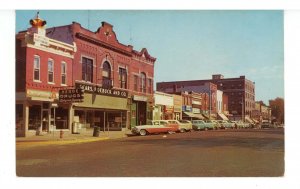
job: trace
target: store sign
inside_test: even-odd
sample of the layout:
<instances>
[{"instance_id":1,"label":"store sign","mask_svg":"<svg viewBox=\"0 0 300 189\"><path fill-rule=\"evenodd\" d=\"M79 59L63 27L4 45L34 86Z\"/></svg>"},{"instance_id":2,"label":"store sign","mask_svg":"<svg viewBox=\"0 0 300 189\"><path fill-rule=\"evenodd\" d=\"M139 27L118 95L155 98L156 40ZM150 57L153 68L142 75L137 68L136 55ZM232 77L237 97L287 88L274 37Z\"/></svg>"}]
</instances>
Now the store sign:
<instances>
[{"instance_id":1,"label":"store sign","mask_svg":"<svg viewBox=\"0 0 300 189\"><path fill-rule=\"evenodd\" d=\"M80 89L84 91L84 92L88 92L97 94L101 95L112 96L116 97L127 98L128 96L128 92L115 89L109 89L94 85L88 84L76 83L75 85L76 89Z\"/></svg>"},{"instance_id":2,"label":"store sign","mask_svg":"<svg viewBox=\"0 0 300 189\"><path fill-rule=\"evenodd\" d=\"M192 108L192 112L195 113L200 113L200 109L198 108Z\"/></svg>"},{"instance_id":3,"label":"store sign","mask_svg":"<svg viewBox=\"0 0 300 189\"><path fill-rule=\"evenodd\" d=\"M201 105L201 102L192 100L192 104Z\"/></svg>"},{"instance_id":4,"label":"store sign","mask_svg":"<svg viewBox=\"0 0 300 189\"><path fill-rule=\"evenodd\" d=\"M28 89L26 92L26 96L29 97L37 97L46 98L50 98L51 96L51 92L46 91L32 90Z\"/></svg>"},{"instance_id":5,"label":"store sign","mask_svg":"<svg viewBox=\"0 0 300 189\"><path fill-rule=\"evenodd\" d=\"M164 106L164 112L167 113L173 113L174 111L174 110L173 106Z\"/></svg>"},{"instance_id":6,"label":"store sign","mask_svg":"<svg viewBox=\"0 0 300 189\"><path fill-rule=\"evenodd\" d=\"M133 100L138 101L142 101L146 102L147 101L147 97L143 96L134 95L133 98Z\"/></svg>"},{"instance_id":7,"label":"store sign","mask_svg":"<svg viewBox=\"0 0 300 189\"><path fill-rule=\"evenodd\" d=\"M187 105L183 105L185 106L182 106L182 111L191 112L192 112L192 107Z\"/></svg>"},{"instance_id":8,"label":"store sign","mask_svg":"<svg viewBox=\"0 0 300 189\"><path fill-rule=\"evenodd\" d=\"M46 37L38 34L36 33L34 33L33 39L35 43L41 45L45 46L49 46L49 38Z\"/></svg>"},{"instance_id":9,"label":"store sign","mask_svg":"<svg viewBox=\"0 0 300 189\"><path fill-rule=\"evenodd\" d=\"M66 89L62 90L59 90L59 102L83 102L83 91L80 89Z\"/></svg>"}]
</instances>

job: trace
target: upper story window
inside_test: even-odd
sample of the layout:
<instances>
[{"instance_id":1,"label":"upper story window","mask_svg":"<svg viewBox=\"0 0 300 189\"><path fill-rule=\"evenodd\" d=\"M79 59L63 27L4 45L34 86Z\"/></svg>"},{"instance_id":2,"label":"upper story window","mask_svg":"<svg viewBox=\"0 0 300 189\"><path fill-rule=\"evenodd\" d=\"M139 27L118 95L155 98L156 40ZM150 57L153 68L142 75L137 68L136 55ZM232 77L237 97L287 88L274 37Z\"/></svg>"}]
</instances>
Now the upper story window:
<instances>
[{"instance_id":1,"label":"upper story window","mask_svg":"<svg viewBox=\"0 0 300 189\"><path fill-rule=\"evenodd\" d=\"M102 75L102 86L105 87L112 87L111 72L111 67L109 63L110 62L105 61L103 64Z\"/></svg>"},{"instance_id":2,"label":"upper story window","mask_svg":"<svg viewBox=\"0 0 300 189\"><path fill-rule=\"evenodd\" d=\"M40 57L38 56L34 56L34 80L36 81L40 81Z\"/></svg>"},{"instance_id":3,"label":"upper story window","mask_svg":"<svg viewBox=\"0 0 300 189\"><path fill-rule=\"evenodd\" d=\"M119 68L119 78L120 88L124 88L125 90L127 87L127 70L124 68Z\"/></svg>"},{"instance_id":4,"label":"upper story window","mask_svg":"<svg viewBox=\"0 0 300 189\"><path fill-rule=\"evenodd\" d=\"M146 93L146 74L142 72L141 75L141 92Z\"/></svg>"},{"instance_id":5,"label":"upper story window","mask_svg":"<svg viewBox=\"0 0 300 189\"><path fill-rule=\"evenodd\" d=\"M134 75L134 90L137 91L138 91L138 76L136 75Z\"/></svg>"},{"instance_id":6,"label":"upper story window","mask_svg":"<svg viewBox=\"0 0 300 189\"><path fill-rule=\"evenodd\" d=\"M54 61L50 59L48 61L48 81L49 83L53 83L54 81Z\"/></svg>"},{"instance_id":7,"label":"upper story window","mask_svg":"<svg viewBox=\"0 0 300 189\"><path fill-rule=\"evenodd\" d=\"M82 57L82 80L89 82L92 82L93 80L93 60L91 59L85 58L87 57Z\"/></svg>"},{"instance_id":8,"label":"upper story window","mask_svg":"<svg viewBox=\"0 0 300 189\"><path fill-rule=\"evenodd\" d=\"M148 86L147 84L148 88L148 93L151 94L152 92L152 79L148 79Z\"/></svg>"},{"instance_id":9,"label":"upper story window","mask_svg":"<svg viewBox=\"0 0 300 189\"><path fill-rule=\"evenodd\" d=\"M67 75L66 71L67 67L66 69L66 63L64 62L62 62L61 67L61 84L66 85L66 75Z\"/></svg>"}]
</instances>

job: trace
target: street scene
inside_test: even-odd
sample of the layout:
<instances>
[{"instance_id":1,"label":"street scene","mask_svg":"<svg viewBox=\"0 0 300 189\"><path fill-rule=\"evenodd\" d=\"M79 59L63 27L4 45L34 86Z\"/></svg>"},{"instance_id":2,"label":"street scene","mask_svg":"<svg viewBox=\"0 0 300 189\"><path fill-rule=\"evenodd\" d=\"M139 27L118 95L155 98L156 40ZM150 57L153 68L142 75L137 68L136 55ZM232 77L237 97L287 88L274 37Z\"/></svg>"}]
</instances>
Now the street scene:
<instances>
[{"instance_id":1,"label":"street scene","mask_svg":"<svg viewBox=\"0 0 300 189\"><path fill-rule=\"evenodd\" d=\"M16 76L15 122L16 148L16 175L20 177L223 177L283 177L285 172L284 132L285 128L283 72L283 11L106 11L88 10L84 11L18 10L16 14Z\"/></svg>"},{"instance_id":2,"label":"street scene","mask_svg":"<svg viewBox=\"0 0 300 189\"><path fill-rule=\"evenodd\" d=\"M283 129L267 129L263 130L247 129L231 129L229 130L195 131L186 133L153 135L144 137L132 136L126 138L92 142L80 144L47 144L38 146L34 144L18 144L16 153L17 157L17 175L28 177L56 177L67 176L76 177L80 176L85 177L89 176L116 177L213 177L262 177L266 176L275 177L282 176L284 172L284 133Z\"/></svg>"}]
</instances>

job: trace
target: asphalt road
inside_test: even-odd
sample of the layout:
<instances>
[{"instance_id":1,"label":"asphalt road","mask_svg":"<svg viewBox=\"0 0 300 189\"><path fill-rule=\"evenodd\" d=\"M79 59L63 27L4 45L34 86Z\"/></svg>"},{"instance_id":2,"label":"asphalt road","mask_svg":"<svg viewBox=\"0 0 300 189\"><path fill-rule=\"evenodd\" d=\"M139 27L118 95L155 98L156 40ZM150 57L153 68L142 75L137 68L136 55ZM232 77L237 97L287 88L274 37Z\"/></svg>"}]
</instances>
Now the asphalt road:
<instances>
[{"instance_id":1,"label":"asphalt road","mask_svg":"<svg viewBox=\"0 0 300 189\"><path fill-rule=\"evenodd\" d=\"M172 134L165 135L137 136L120 139L102 141L72 145L24 147L17 147L16 156L16 163L17 167L16 172L17 176L32 177L72 176L115 177L206 177L229 177L284 176L284 133L283 129L268 129L262 130L246 129L244 130L226 130L208 131Z\"/></svg>"}]
</instances>

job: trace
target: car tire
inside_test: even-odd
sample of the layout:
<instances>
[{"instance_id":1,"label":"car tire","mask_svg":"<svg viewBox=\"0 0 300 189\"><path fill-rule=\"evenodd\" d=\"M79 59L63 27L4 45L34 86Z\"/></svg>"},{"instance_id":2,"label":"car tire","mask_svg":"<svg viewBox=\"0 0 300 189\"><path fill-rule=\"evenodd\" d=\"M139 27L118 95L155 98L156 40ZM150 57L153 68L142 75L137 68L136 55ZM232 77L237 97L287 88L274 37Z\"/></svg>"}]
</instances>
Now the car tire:
<instances>
[{"instance_id":1,"label":"car tire","mask_svg":"<svg viewBox=\"0 0 300 189\"><path fill-rule=\"evenodd\" d=\"M142 130L141 129L139 133L142 137L143 136L147 135L147 131L143 129Z\"/></svg>"},{"instance_id":2,"label":"car tire","mask_svg":"<svg viewBox=\"0 0 300 189\"><path fill-rule=\"evenodd\" d=\"M186 132L186 130L182 128L182 130L181 128L179 132L182 133Z\"/></svg>"},{"instance_id":3,"label":"car tire","mask_svg":"<svg viewBox=\"0 0 300 189\"><path fill-rule=\"evenodd\" d=\"M208 129L206 126L204 130L207 131Z\"/></svg>"}]
</instances>

